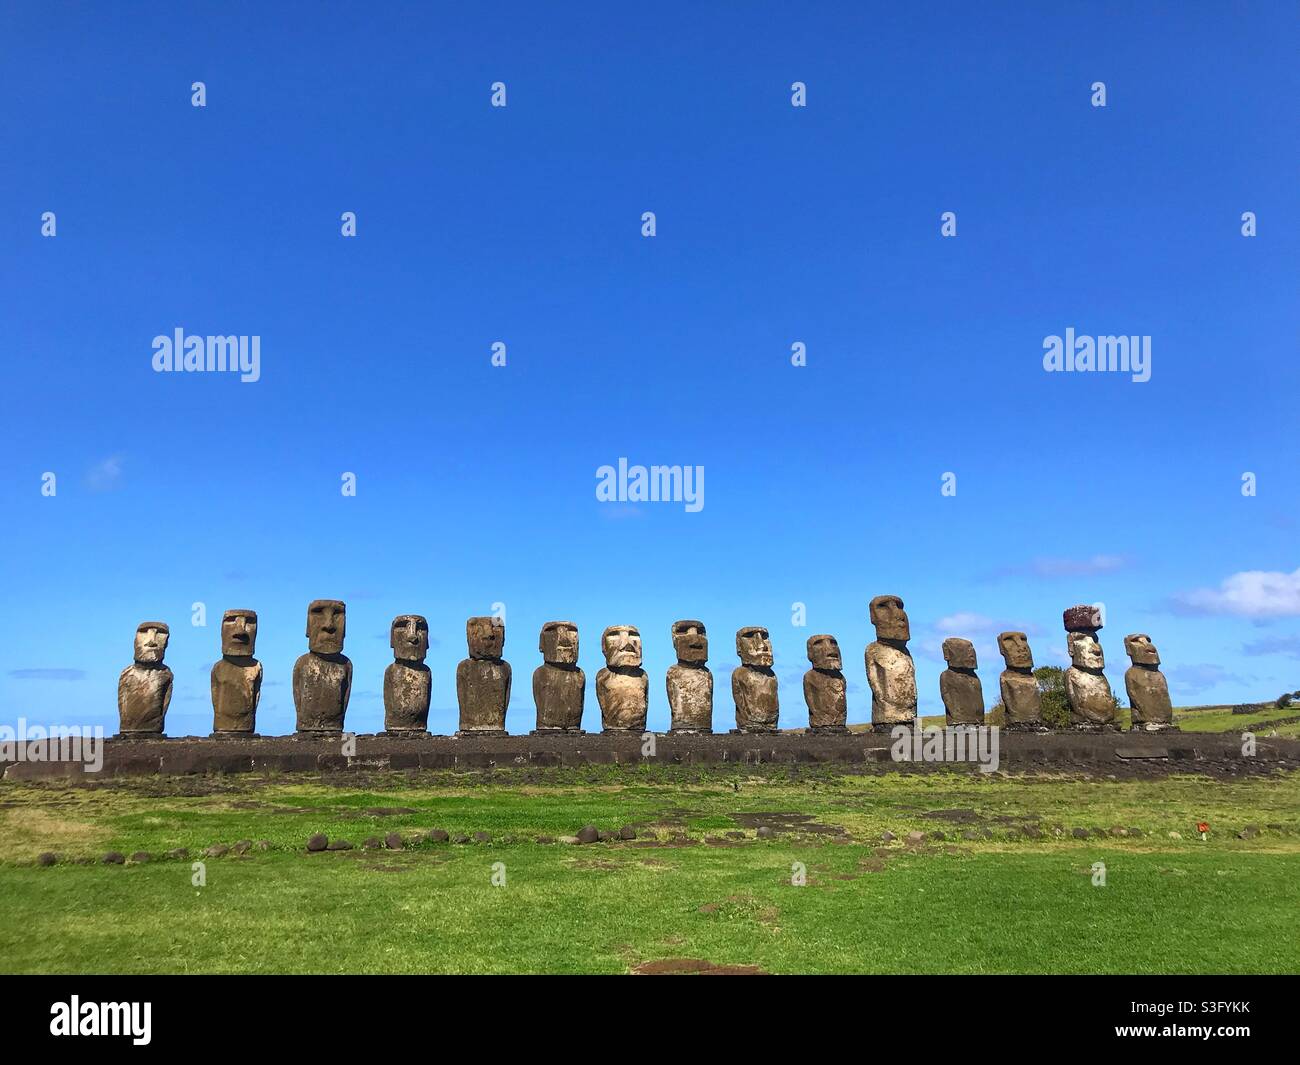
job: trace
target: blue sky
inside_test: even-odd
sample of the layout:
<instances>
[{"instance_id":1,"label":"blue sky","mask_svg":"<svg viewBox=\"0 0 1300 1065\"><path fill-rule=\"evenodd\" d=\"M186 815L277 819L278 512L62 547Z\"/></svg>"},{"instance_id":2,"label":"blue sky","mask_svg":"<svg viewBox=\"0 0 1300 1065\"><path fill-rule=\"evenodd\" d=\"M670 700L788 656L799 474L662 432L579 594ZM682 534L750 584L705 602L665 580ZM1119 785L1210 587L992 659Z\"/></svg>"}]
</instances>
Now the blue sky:
<instances>
[{"instance_id":1,"label":"blue sky","mask_svg":"<svg viewBox=\"0 0 1300 1065\"><path fill-rule=\"evenodd\" d=\"M544 620L576 620L590 685L606 624L639 625L651 679L650 725L665 728L671 621L701 617L710 628L717 728L730 724L735 629L761 623L772 631L785 725L806 721L799 684L809 634L832 632L844 648L851 721L870 718L862 659L872 595L901 594L911 617L923 712L936 712L943 637L975 639L988 704L996 700L998 629L1026 628L1039 665L1064 662L1063 607L1104 602L1107 666L1121 691L1125 632L1152 634L1179 704L1248 701L1300 688L1297 414L1297 20L1287 4L941 5L789 4L195 5L113 5L7 4L0 16L0 297L5 355L0 720L116 726L115 688L139 620L168 620L176 687L167 732L206 735L222 609L256 608L266 677L259 731L291 731L290 676L311 598L344 598L355 681L349 728L380 729L389 620L415 612L430 618L434 730L455 729L454 664L465 655L464 619L504 603L515 685L510 730L533 727L530 679ZM152 371L152 339L175 330L261 337L261 379ZM705 507L597 502L596 469L619 461L705 467ZM1043 371L1043 340L1066 332L1151 336L1152 378ZM357 213L357 237L340 235L342 212ZM956 212L957 236L940 236L942 212ZM793 82L807 84L807 107L791 107ZM1241 236L1244 211L1256 212L1258 236ZM192 82L206 83L206 107L191 106ZM45 211L56 213L57 237L40 235ZM340 494L342 473L356 473L356 497ZM1106 107L1091 106L1093 82L1106 83ZM194 602L206 603L207 627L190 624ZM600 721L589 687L587 728Z\"/></svg>"}]
</instances>

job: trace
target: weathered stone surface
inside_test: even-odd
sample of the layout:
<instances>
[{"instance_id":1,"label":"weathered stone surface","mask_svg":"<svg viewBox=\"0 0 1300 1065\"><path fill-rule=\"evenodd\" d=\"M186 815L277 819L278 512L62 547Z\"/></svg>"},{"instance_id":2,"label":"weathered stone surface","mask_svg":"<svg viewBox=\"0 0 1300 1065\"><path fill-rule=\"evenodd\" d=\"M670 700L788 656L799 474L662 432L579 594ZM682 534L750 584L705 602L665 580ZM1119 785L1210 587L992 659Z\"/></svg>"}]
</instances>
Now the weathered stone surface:
<instances>
[{"instance_id":1,"label":"weathered stone surface","mask_svg":"<svg viewBox=\"0 0 1300 1065\"><path fill-rule=\"evenodd\" d=\"M316 600L309 605L306 632L309 642L309 651L298 659L293 667L292 686L299 732L342 733L352 680L352 662L342 654L346 625L346 608L343 602L335 600Z\"/></svg>"},{"instance_id":2,"label":"weathered stone surface","mask_svg":"<svg viewBox=\"0 0 1300 1065\"><path fill-rule=\"evenodd\" d=\"M376 836L369 836L363 840L362 849L371 850L381 849L383 845L382 841Z\"/></svg>"},{"instance_id":3,"label":"weathered stone surface","mask_svg":"<svg viewBox=\"0 0 1300 1065\"><path fill-rule=\"evenodd\" d=\"M135 864L142 864L147 863L151 860L151 856L149 852L142 851L132 852L129 860Z\"/></svg>"},{"instance_id":4,"label":"weathered stone surface","mask_svg":"<svg viewBox=\"0 0 1300 1065\"><path fill-rule=\"evenodd\" d=\"M213 708L213 732L250 735L255 732L256 715L263 675L262 664L255 659L257 627L257 613L243 608L224 611L221 629L222 658L213 665L210 676L211 699Z\"/></svg>"},{"instance_id":5,"label":"weathered stone surface","mask_svg":"<svg viewBox=\"0 0 1300 1065\"><path fill-rule=\"evenodd\" d=\"M53 852L42 852L37 859L38 865L45 867L51 866L57 863L59 857Z\"/></svg>"},{"instance_id":6,"label":"weathered stone surface","mask_svg":"<svg viewBox=\"0 0 1300 1065\"><path fill-rule=\"evenodd\" d=\"M483 831L475 832L472 838L476 842L483 843L487 843L491 842L491 835L488 833Z\"/></svg>"},{"instance_id":7,"label":"weathered stone surface","mask_svg":"<svg viewBox=\"0 0 1300 1065\"><path fill-rule=\"evenodd\" d=\"M1042 720L1041 694L1033 674L1033 660L1026 634L1017 630L999 633L998 644L1006 666L999 678L999 693L1005 712L1006 727L1013 729L1035 729L1043 727Z\"/></svg>"},{"instance_id":8,"label":"weathered stone surface","mask_svg":"<svg viewBox=\"0 0 1300 1065\"><path fill-rule=\"evenodd\" d=\"M329 841L325 834L317 833L309 837L306 846L307 851L312 852L320 852L326 850Z\"/></svg>"},{"instance_id":9,"label":"weathered stone surface","mask_svg":"<svg viewBox=\"0 0 1300 1065\"><path fill-rule=\"evenodd\" d=\"M707 667L708 643L706 627L698 620L686 619L673 622L671 636L678 662L667 670L666 679L667 696L670 709L670 732L710 733L712 729L713 701L713 675Z\"/></svg>"},{"instance_id":10,"label":"weathered stone surface","mask_svg":"<svg viewBox=\"0 0 1300 1065\"><path fill-rule=\"evenodd\" d=\"M203 853L205 857L214 858L224 857L229 851L229 847L223 844L214 844L205 849Z\"/></svg>"},{"instance_id":11,"label":"weathered stone surface","mask_svg":"<svg viewBox=\"0 0 1300 1065\"><path fill-rule=\"evenodd\" d=\"M101 860L103 864L124 864L126 860L124 855L119 852L111 851L104 854Z\"/></svg>"},{"instance_id":12,"label":"weathered stone surface","mask_svg":"<svg viewBox=\"0 0 1300 1065\"><path fill-rule=\"evenodd\" d=\"M776 833L772 827L764 825L757 828L756 833L756 837L760 839L770 839L775 837Z\"/></svg>"},{"instance_id":13,"label":"weathered stone surface","mask_svg":"<svg viewBox=\"0 0 1300 1065\"><path fill-rule=\"evenodd\" d=\"M1131 708L1132 729L1136 731L1165 731L1173 729L1173 711L1166 678L1159 669L1160 659L1157 649L1146 634L1131 634L1125 637L1124 646L1132 664L1125 674L1125 688Z\"/></svg>"},{"instance_id":14,"label":"weathered stone surface","mask_svg":"<svg viewBox=\"0 0 1300 1065\"><path fill-rule=\"evenodd\" d=\"M241 839L232 846L232 852L237 855L245 855L252 849L253 845L252 841L247 839Z\"/></svg>"},{"instance_id":15,"label":"weathered stone surface","mask_svg":"<svg viewBox=\"0 0 1300 1065\"><path fill-rule=\"evenodd\" d=\"M912 724L916 719L917 695L914 663L906 645L910 637L910 624L901 598L890 594L874 597L870 605L870 617L878 639L867 646L865 654L865 667L872 694L872 724L878 730L885 730L899 724Z\"/></svg>"},{"instance_id":16,"label":"weathered stone surface","mask_svg":"<svg viewBox=\"0 0 1300 1065\"><path fill-rule=\"evenodd\" d=\"M162 622L150 621L139 624L135 635L133 663L120 673L118 688L119 729L122 734L162 734L165 724L165 716L171 700L173 687L173 673L163 662L169 636L169 626Z\"/></svg>"},{"instance_id":17,"label":"weathered stone surface","mask_svg":"<svg viewBox=\"0 0 1300 1065\"><path fill-rule=\"evenodd\" d=\"M847 682L842 671L842 656L836 637L826 634L810 636L806 644L807 657L813 667L803 675L803 690L808 712L808 727L815 730L840 730L847 726Z\"/></svg>"},{"instance_id":18,"label":"weathered stone surface","mask_svg":"<svg viewBox=\"0 0 1300 1065\"><path fill-rule=\"evenodd\" d=\"M474 617L467 620L466 631L469 657L458 664L456 675L456 687L460 714L459 733L504 733L512 679L511 667L502 657L505 635L504 623L499 617Z\"/></svg>"},{"instance_id":19,"label":"weathered stone surface","mask_svg":"<svg viewBox=\"0 0 1300 1065\"><path fill-rule=\"evenodd\" d=\"M578 842L586 844L593 843L599 841L600 835L600 831L593 825L587 825L580 829L576 836Z\"/></svg>"},{"instance_id":20,"label":"weathered stone surface","mask_svg":"<svg viewBox=\"0 0 1300 1065\"><path fill-rule=\"evenodd\" d=\"M941 697L945 708L946 721L947 725L982 725L984 721L984 701L981 683L976 673L977 663L976 651L971 641L961 638L953 637L944 640L942 647L945 660L948 667L940 676Z\"/></svg>"},{"instance_id":21,"label":"weathered stone surface","mask_svg":"<svg viewBox=\"0 0 1300 1065\"><path fill-rule=\"evenodd\" d=\"M1064 627L1067 632L1077 632L1094 634L1103 627L1101 612L1099 608L1091 605L1081 604L1066 609L1063 613L1063 619Z\"/></svg>"},{"instance_id":22,"label":"weathered stone surface","mask_svg":"<svg viewBox=\"0 0 1300 1065\"><path fill-rule=\"evenodd\" d=\"M401 850L404 846L404 841L400 834L396 832L392 832L385 835L384 843L387 849L396 850Z\"/></svg>"},{"instance_id":23,"label":"weathered stone surface","mask_svg":"<svg viewBox=\"0 0 1300 1065\"><path fill-rule=\"evenodd\" d=\"M428 620L418 615L402 615L393 619L390 628L390 644L395 660L385 670L383 688L385 715L385 731L392 733L420 733L426 731L432 688L431 672L425 662L429 640Z\"/></svg>"},{"instance_id":24,"label":"weathered stone surface","mask_svg":"<svg viewBox=\"0 0 1300 1065\"><path fill-rule=\"evenodd\" d=\"M577 665L579 652L579 634L576 624L566 621L550 621L543 625L539 635L539 645L544 661L533 673L532 681L537 727L541 731L580 731L585 701L585 672Z\"/></svg>"},{"instance_id":25,"label":"weathered stone surface","mask_svg":"<svg viewBox=\"0 0 1300 1065\"><path fill-rule=\"evenodd\" d=\"M428 841L433 843L448 842L450 838L448 831L438 829L434 829L427 832L425 837Z\"/></svg>"},{"instance_id":26,"label":"weathered stone surface","mask_svg":"<svg viewBox=\"0 0 1300 1065\"><path fill-rule=\"evenodd\" d=\"M619 829L617 835L618 839L625 841L633 840L637 838L636 830L631 826L624 826Z\"/></svg>"},{"instance_id":27,"label":"weathered stone surface","mask_svg":"<svg viewBox=\"0 0 1300 1065\"><path fill-rule=\"evenodd\" d=\"M607 627L602 636L602 649L608 665L598 672L596 680L597 699L602 712L602 726L605 731L644 731L647 717L649 684L647 675L642 667L642 646L639 632L635 626L618 625Z\"/></svg>"},{"instance_id":28,"label":"weathered stone surface","mask_svg":"<svg viewBox=\"0 0 1300 1065\"><path fill-rule=\"evenodd\" d=\"M773 654L768 629L758 626L745 626L736 632L736 649L741 665L732 672L732 687L737 729L742 732L771 732L777 729L779 716L778 693L778 680L773 669Z\"/></svg>"},{"instance_id":29,"label":"weathered stone surface","mask_svg":"<svg viewBox=\"0 0 1300 1065\"><path fill-rule=\"evenodd\" d=\"M1109 683L1103 672L1104 656L1095 634L1089 632L1071 631L1067 638L1072 664L1065 674L1065 690L1071 710L1071 723L1077 728L1100 728L1112 726L1115 716L1116 706Z\"/></svg>"}]
</instances>

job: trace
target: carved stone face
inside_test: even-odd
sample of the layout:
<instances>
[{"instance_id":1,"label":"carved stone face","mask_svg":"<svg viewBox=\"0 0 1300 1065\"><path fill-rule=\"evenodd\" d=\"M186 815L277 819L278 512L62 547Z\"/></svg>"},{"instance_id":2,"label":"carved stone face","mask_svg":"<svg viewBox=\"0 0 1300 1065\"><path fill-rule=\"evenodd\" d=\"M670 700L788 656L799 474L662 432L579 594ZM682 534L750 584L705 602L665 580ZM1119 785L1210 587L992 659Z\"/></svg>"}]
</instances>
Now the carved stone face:
<instances>
[{"instance_id":1,"label":"carved stone face","mask_svg":"<svg viewBox=\"0 0 1300 1065\"><path fill-rule=\"evenodd\" d=\"M473 659L498 659L502 656L505 636L504 623L499 617L470 617L466 623L466 633L469 656Z\"/></svg>"},{"instance_id":2,"label":"carved stone face","mask_svg":"<svg viewBox=\"0 0 1300 1065\"><path fill-rule=\"evenodd\" d=\"M576 624L565 621L552 621L544 624L540 632L539 641L539 649L547 663L562 665L573 665L577 663L579 650L579 636Z\"/></svg>"},{"instance_id":3,"label":"carved stone face","mask_svg":"<svg viewBox=\"0 0 1300 1065\"><path fill-rule=\"evenodd\" d=\"M221 628L221 646L223 655L237 657L250 657L254 655L257 630L257 613L250 610L229 610L224 613Z\"/></svg>"},{"instance_id":4,"label":"carved stone face","mask_svg":"<svg viewBox=\"0 0 1300 1065\"><path fill-rule=\"evenodd\" d=\"M882 595L874 598L870 605L870 619L876 630L877 639L890 640L906 641L910 639L910 624L901 598L890 595Z\"/></svg>"},{"instance_id":5,"label":"carved stone face","mask_svg":"<svg viewBox=\"0 0 1300 1065\"><path fill-rule=\"evenodd\" d=\"M810 637L807 642L807 656L811 664L818 669L837 671L842 669L842 655L836 639L832 635L821 634Z\"/></svg>"},{"instance_id":6,"label":"carved stone face","mask_svg":"<svg viewBox=\"0 0 1300 1065\"><path fill-rule=\"evenodd\" d=\"M429 641L428 621L422 616L414 615L403 615L394 618L390 630L390 646L393 650L395 659L422 663L426 658Z\"/></svg>"},{"instance_id":7,"label":"carved stone face","mask_svg":"<svg viewBox=\"0 0 1300 1065\"><path fill-rule=\"evenodd\" d=\"M134 640L134 662L141 664L162 664L169 637L169 627L165 622L147 621L140 624L137 629Z\"/></svg>"},{"instance_id":8,"label":"carved stone face","mask_svg":"<svg viewBox=\"0 0 1300 1065\"><path fill-rule=\"evenodd\" d=\"M1147 634L1132 634L1125 637L1124 646L1127 654L1135 665L1159 666L1160 662L1158 651Z\"/></svg>"},{"instance_id":9,"label":"carved stone face","mask_svg":"<svg viewBox=\"0 0 1300 1065\"><path fill-rule=\"evenodd\" d=\"M680 620L673 624L671 632L674 649L679 663L705 663L708 657L708 640L704 624L696 620Z\"/></svg>"},{"instance_id":10,"label":"carved stone face","mask_svg":"<svg viewBox=\"0 0 1300 1065\"><path fill-rule=\"evenodd\" d=\"M611 626L605 630L602 636L602 649L609 667L640 667L642 663L642 644L638 629L632 626Z\"/></svg>"},{"instance_id":11,"label":"carved stone face","mask_svg":"<svg viewBox=\"0 0 1300 1065\"><path fill-rule=\"evenodd\" d=\"M1092 633L1072 632L1068 634L1068 647L1072 663L1076 667L1086 669L1099 670L1104 667L1104 657L1100 643Z\"/></svg>"},{"instance_id":12,"label":"carved stone face","mask_svg":"<svg viewBox=\"0 0 1300 1065\"><path fill-rule=\"evenodd\" d=\"M977 657L973 643L967 639L952 637L944 640L942 647L945 661L950 668L959 669L969 669L973 670L977 668Z\"/></svg>"},{"instance_id":13,"label":"carved stone face","mask_svg":"<svg viewBox=\"0 0 1300 1065\"><path fill-rule=\"evenodd\" d=\"M342 652L345 634L345 605L342 601L332 600L317 600L309 604L306 633L311 651L318 654L337 654Z\"/></svg>"},{"instance_id":14,"label":"carved stone face","mask_svg":"<svg viewBox=\"0 0 1300 1065\"><path fill-rule=\"evenodd\" d=\"M1000 633L998 637L999 650L1004 658L1006 666L1011 669L1033 669L1032 653L1028 643L1026 633L1012 631Z\"/></svg>"},{"instance_id":15,"label":"carved stone face","mask_svg":"<svg viewBox=\"0 0 1300 1065\"><path fill-rule=\"evenodd\" d=\"M742 664L752 666L771 667L773 663L773 653L768 631L762 627L753 626L740 629L736 635L736 650Z\"/></svg>"}]
</instances>

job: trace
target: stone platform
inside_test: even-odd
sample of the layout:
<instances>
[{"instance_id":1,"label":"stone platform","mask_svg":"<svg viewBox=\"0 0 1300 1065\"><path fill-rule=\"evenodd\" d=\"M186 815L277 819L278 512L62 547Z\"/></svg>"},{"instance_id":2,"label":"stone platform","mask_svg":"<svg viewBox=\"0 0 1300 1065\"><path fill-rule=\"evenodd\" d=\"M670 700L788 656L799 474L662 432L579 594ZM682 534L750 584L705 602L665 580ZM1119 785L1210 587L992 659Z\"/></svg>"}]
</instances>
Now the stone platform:
<instances>
[{"instance_id":1,"label":"stone platform","mask_svg":"<svg viewBox=\"0 0 1300 1065\"><path fill-rule=\"evenodd\" d=\"M0 776L7 780L76 779L89 783L97 779L134 776L256 772L265 773L479 769L649 763L675 765L837 764L881 771L953 768L954 762L893 761L891 736L866 733L823 735L791 732L768 735L700 735L656 733L654 756L644 756L641 734L627 734L392 737L356 734L354 755L344 755L339 738L264 737L242 740L189 737L105 741L101 771L90 774L81 762L0 761ZM1162 734L1053 732L1043 734L999 732L998 768L1014 772L1044 767L1086 767L1093 773L1204 772L1214 775L1300 767L1300 740L1257 737L1254 757L1243 757L1240 735L1171 732ZM956 765L975 771L974 760Z\"/></svg>"}]
</instances>

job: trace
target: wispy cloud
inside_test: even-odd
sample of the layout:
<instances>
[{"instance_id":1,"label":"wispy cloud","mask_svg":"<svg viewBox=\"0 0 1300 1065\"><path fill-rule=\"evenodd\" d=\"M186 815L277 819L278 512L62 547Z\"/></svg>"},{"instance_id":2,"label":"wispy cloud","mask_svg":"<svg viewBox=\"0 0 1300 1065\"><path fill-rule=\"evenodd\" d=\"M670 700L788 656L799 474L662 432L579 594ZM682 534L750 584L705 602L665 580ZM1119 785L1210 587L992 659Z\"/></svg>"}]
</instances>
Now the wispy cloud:
<instances>
[{"instance_id":1,"label":"wispy cloud","mask_svg":"<svg viewBox=\"0 0 1300 1065\"><path fill-rule=\"evenodd\" d=\"M92 467L86 474L85 482L88 489L95 492L103 492L110 491L118 487L121 480L123 465L123 455L114 455L104 459Z\"/></svg>"},{"instance_id":2,"label":"wispy cloud","mask_svg":"<svg viewBox=\"0 0 1300 1065\"><path fill-rule=\"evenodd\" d=\"M84 670L67 668L29 668L9 671L8 676L14 679L27 680L79 681L85 678L86 674Z\"/></svg>"},{"instance_id":3,"label":"wispy cloud","mask_svg":"<svg viewBox=\"0 0 1300 1065\"><path fill-rule=\"evenodd\" d=\"M1222 581L1218 588L1202 588L1176 594L1170 599L1169 606L1175 613L1195 615L1233 616L1254 619L1265 619L1300 616L1300 567L1293 572L1265 571L1245 571L1234 574Z\"/></svg>"},{"instance_id":4,"label":"wispy cloud","mask_svg":"<svg viewBox=\"0 0 1300 1065\"><path fill-rule=\"evenodd\" d=\"M1111 554L1097 554L1082 559L1039 557L1025 563L1000 567L984 575L983 580L993 580L1013 576L1027 576L1045 579L1097 575L1121 570L1131 563L1126 556Z\"/></svg>"},{"instance_id":5,"label":"wispy cloud","mask_svg":"<svg viewBox=\"0 0 1300 1065\"><path fill-rule=\"evenodd\" d=\"M1272 637L1245 644L1242 648L1243 654L1250 656L1258 656L1274 654L1284 655L1293 658L1300 659L1300 636L1288 636Z\"/></svg>"}]
</instances>

